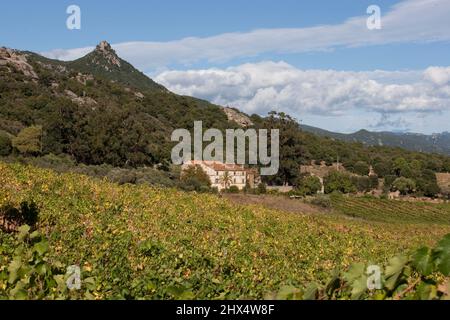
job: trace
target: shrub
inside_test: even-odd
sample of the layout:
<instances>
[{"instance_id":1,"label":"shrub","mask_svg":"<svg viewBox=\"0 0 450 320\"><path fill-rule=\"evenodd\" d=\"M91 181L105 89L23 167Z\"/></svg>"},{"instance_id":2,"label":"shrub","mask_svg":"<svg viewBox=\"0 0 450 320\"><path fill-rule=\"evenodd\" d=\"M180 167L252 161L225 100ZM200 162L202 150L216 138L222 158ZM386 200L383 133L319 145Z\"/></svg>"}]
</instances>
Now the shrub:
<instances>
[{"instance_id":1,"label":"shrub","mask_svg":"<svg viewBox=\"0 0 450 320\"><path fill-rule=\"evenodd\" d=\"M324 208L331 208L332 206L332 202L329 196L323 195L318 195L311 199L310 202L311 204Z\"/></svg>"},{"instance_id":2,"label":"shrub","mask_svg":"<svg viewBox=\"0 0 450 320\"><path fill-rule=\"evenodd\" d=\"M260 183L257 188L257 193L260 194L266 194L267 192L267 188L265 183Z\"/></svg>"},{"instance_id":3,"label":"shrub","mask_svg":"<svg viewBox=\"0 0 450 320\"><path fill-rule=\"evenodd\" d=\"M230 186L227 191L230 193L239 193L239 189L238 187L233 185L234 186Z\"/></svg>"}]
</instances>

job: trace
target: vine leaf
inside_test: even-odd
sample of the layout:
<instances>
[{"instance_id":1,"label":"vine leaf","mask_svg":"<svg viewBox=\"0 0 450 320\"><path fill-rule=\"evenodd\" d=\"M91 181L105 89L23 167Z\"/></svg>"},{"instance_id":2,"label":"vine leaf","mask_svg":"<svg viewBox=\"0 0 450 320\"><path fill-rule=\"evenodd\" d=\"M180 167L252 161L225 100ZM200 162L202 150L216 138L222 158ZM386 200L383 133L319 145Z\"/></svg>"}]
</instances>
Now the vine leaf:
<instances>
[{"instance_id":1,"label":"vine leaf","mask_svg":"<svg viewBox=\"0 0 450 320\"><path fill-rule=\"evenodd\" d=\"M426 276L430 275L433 271L434 264L433 253L431 249L427 247L422 247L415 252L412 258L412 262L414 267L421 273L425 276Z\"/></svg>"},{"instance_id":2,"label":"vine leaf","mask_svg":"<svg viewBox=\"0 0 450 320\"><path fill-rule=\"evenodd\" d=\"M439 270L443 275L448 276L450 275L450 234L448 234L438 243L434 251L436 258L436 265Z\"/></svg>"},{"instance_id":3,"label":"vine leaf","mask_svg":"<svg viewBox=\"0 0 450 320\"><path fill-rule=\"evenodd\" d=\"M406 264L408 260L406 257L402 256L397 256L389 260L389 264L386 268L385 273L385 278L386 280L385 285L388 290L394 290L399 279Z\"/></svg>"}]
</instances>

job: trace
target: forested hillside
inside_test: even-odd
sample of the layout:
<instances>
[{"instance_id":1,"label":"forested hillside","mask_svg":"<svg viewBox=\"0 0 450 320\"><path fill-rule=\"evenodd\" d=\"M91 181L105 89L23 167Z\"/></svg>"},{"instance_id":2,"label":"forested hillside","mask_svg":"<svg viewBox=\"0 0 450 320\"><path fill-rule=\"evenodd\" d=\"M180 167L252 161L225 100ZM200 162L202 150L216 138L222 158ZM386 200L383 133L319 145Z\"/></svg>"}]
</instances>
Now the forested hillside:
<instances>
[{"instance_id":1,"label":"forested hillside","mask_svg":"<svg viewBox=\"0 0 450 320\"><path fill-rule=\"evenodd\" d=\"M40 156L49 154L67 155L77 162L89 165L106 164L119 167L139 167L151 165L168 168L171 148L170 135L175 128L192 128L194 121L203 120L203 128L237 128L238 124L229 120L221 107L199 99L176 95L157 84L116 55L108 43L102 42L93 52L82 58L72 62L62 62L45 58L33 53L4 49L0 50L0 155ZM313 162L330 164L339 160L351 172L362 166L372 165L380 177L390 175L396 170L395 163L400 157L410 164L417 160L416 166L435 172L450 172L450 158L442 155L406 151L399 148L374 146L368 147L358 143L343 142L309 133L287 115L273 113L266 117L250 116L256 128L281 128L281 170L278 176L272 178L271 183L292 183L298 176L298 165ZM412 171L406 175L413 175Z\"/></svg>"}]
</instances>

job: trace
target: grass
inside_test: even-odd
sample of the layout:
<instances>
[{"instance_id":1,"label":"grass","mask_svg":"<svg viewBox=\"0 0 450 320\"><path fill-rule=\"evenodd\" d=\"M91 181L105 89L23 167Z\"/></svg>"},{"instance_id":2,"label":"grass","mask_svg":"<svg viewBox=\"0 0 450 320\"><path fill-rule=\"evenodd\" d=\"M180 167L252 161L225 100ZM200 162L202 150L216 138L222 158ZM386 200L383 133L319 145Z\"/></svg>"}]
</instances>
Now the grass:
<instances>
[{"instance_id":1,"label":"grass","mask_svg":"<svg viewBox=\"0 0 450 320\"><path fill-rule=\"evenodd\" d=\"M96 279L92 296L98 299L118 298L149 299L191 298L198 299L259 299L285 285L299 286L311 281L324 282L329 278L333 269L346 267L354 261L385 263L388 257L424 244L432 245L450 230L445 224L413 223L414 219L403 224L361 221L337 216L292 214L264 208L260 206L239 206L213 195L186 193L173 189L154 188L149 186L119 185L75 174L58 174L51 171L17 164L0 164L0 207L11 205L19 207L22 202L35 203L39 211L38 229L49 238L50 246L49 259L58 261L67 266L76 264L82 268L82 277ZM8 246L10 236L0 232L0 246ZM0 268L0 273L5 270L10 257L4 256L4 263ZM422 206L408 207L421 213ZM340 205L347 206L344 200Z\"/></svg>"}]
</instances>

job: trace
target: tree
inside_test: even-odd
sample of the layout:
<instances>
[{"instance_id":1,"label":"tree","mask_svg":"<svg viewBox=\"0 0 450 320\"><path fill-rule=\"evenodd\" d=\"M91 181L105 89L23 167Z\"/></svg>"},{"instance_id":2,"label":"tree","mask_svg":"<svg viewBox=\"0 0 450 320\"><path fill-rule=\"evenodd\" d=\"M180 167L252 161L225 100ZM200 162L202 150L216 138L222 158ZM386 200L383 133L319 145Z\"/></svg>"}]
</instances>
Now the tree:
<instances>
[{"instance_id":1,"label":"tree","mask_svg":"<svg viewBox=\"0 0 450 320\"><path fill-rule=\"evenodd\" d=\"M351 177L352 182L356 187L359 192L367 192L371 190L371 182L369 177L365 176L360 177L356 176L352 176L354 177Z\"/></svg>"},{"instance_id":2,"label":"tree","mask_svg":"<svg viewBox=\"0 0 450 320\"><path fill-rule=\"evenodd\" d=\"M369 173L369 166L366 162L362 161L358 161L354 166L353 172L359 175L363 176L367 176Z\"/></svg>"},{"instance_id":3,"label":"tree","mask_svg":"<svg viewBox=\"0 0 450 320\"><path fill-rule=\"evenodd\" d=\"M28 155L37 155L42 153L42 137L43 133L42 126L32 126L23 129L19 132L18 136L12 139L12 143L13 147L23 154Z\"/></svg>"},{"instance_id":4,"label":"tree","mask_svg":"<svg viewBox=\"0 0 450 320\"><path fill-rule=\"evenodd\" d=\"M348 174L336 171L333 171L327 175L324 179L325 193L331 193L337 191L344 193L351 193L356 192L356 188L352 181L350 176Z\"/></svg>"},{"instance_id":5,"label":"tree","mask_svg":"<svg viewBox=\"0 0 450 320\"><path fill-rule=\"evenodd\" d=\"M381 161L374 164L373 167L374 172L381 178L383 178L391 173L391 166L389 162L385 161Z\"/></svg>"},{"instance_id":6,"label":"tree","mask_svg":"<svg viewBox=\"0 0 450 320\"><path fill-rule=\"evenodd\" d=\"M398 177L404 176L403 175L404 173L409 170L409 166L407 161L402 157L399 157L394 160L392 168L393 173Z\"/></svg>"},{"instance_id":7,"label":"tree","mask_svg":"<svg viewBox=\"0 0 450 320\"><path fill-rule=\"evenodd\" d=\"M206 189L206 188L210 189L211 183L209 177L199 164L194 166L190 166L182 172L180 179L182 183L181 187L187 190L192 191L202 191Z\"/></svg>"},{"instance_id":8,"label":"tree","mask_svg":"<svg viewBox=\"0 0 450 320\"><path fill-rule=\"evenodd\" d=\"M411 193L415 191L416 185L415 181L411 179L403 177L400 177L395 180L392 186L394 191L398 191L403 195L405 195Z\"/></svg>"},{"instance_id":9,"label":"tree","mask_svg":"<svg viewBox=\"0 0 450 320\"><path fill-rule=\"evenodd\" d=\"M232 182L232 178L229 174L228 171L225 171L223 175L222 175L220 179L220 183L221 183L225 190L227 190Z\"/></svg>"},{"instance_id":10,"label":"tree","mask_svg":"<svg viewBox=\"0 0 450 320\"><path fill-rule=\"evenodd\" d=\"M300 179L298 183L297 188L303 194L308 195L312 195L316 194L321 190L322 186L322 184L319 178L315 176L305 176Z\"/></svg>"},{"instance_id":11,"label":"tree","mask_svg":"<svg viewBox=\"0 0 450 320\"><path fill-rule=\"evenodd\" d=\"M0 132L0 156L7 156L11 153L12 149L12 145L11 140L7 133L3 132Z\"/></svg>"}]
</instances>

